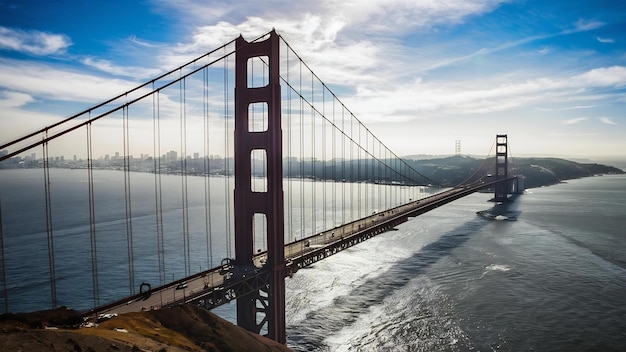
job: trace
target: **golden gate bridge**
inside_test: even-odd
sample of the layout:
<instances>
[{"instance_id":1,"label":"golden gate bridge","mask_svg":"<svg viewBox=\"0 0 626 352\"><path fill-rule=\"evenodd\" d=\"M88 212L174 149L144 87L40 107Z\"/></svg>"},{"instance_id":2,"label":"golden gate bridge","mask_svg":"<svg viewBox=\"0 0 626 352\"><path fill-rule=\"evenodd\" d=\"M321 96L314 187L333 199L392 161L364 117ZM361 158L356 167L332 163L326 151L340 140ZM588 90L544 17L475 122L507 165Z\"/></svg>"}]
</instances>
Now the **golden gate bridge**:
<instances>
[{"instance_id":1,"label":"golden gate bridge","mask_svg":"<svg viewBox=\"0 0 626 352\"><path fill-rule=\"evenodd\" d=\"M242 36L177 68L106 101L0 146L0 168L41 168L41 204L32 205L32 221L38 225L31 231L45 234L46 265L30 269L46 272L50 307L72 304L78 297L92 296L85 316L162 308L179 304L197 304L210 308L237 301L237 325L285 344L285 279L307 266L386 231L418 215L475 192L491 187L496 202L506 202L508 193L521 190L509 164L507 135L496 135L494 157L490 160L493 177L478 173L459 186L442 189L393 152L367 128L274 30L248 43ZM58 290L68 283L59 265L58 228L68 221L81 228L80 241L88 241L88 254L78 265L88 266L92 286ZM4 310L11 311L11 302L21 300L13 270L18 259L8 249L25 234L25 227L7 226L7 199L0 194L0 245L2 260ZM81 199L69 220L61 213L66 205L56 186L64 175L57 170L70 168L84 176L86 186L71 190ZM125 286L129 293L121 294L102 282L105 260L126 266L126 272L107 280L117 288ZM115 170L113 199L98 181L103 170ZM103 247L103 237L114 233L119 242L125 242L125 250L113 252ZM118 209L103 209L104 200L117 199ZM146 270L158 271L156 282L145 282ZM178 192L172 194L164 184L176 179ZM151 233L149 241L137 239L139 233ZM114 156L104 155L114 148L123 150ZM31 155L37 150L43 154L41 160Z\"/></svg>"}]
</instances>

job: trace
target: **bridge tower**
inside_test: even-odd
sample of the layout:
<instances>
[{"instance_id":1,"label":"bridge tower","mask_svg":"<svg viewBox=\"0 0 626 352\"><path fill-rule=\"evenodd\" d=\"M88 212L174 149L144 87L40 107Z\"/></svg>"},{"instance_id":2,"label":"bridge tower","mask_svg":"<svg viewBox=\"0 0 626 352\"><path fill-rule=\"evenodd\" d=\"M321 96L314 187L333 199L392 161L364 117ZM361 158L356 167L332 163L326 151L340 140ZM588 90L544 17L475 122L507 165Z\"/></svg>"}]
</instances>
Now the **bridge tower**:
<instances>
[{"instance_id":1,"label":"bridge tower","mask_svg":"<svg viewBox=\"0 0 626 352\"><path fill-rule=\"evenodd\" d=\"M496 180L502 180L508 178L508 153L507 149L508 145L507 138L507 134L503 135L497 135L496 140L496 151L495 174ZM509 192L509 186L508 182L502 182L495 185L494 202L502 202L507 200L507 195Z\"/></svg>"},{"instance_id":2,"label":"bridge tower","mask_svg":"<svg viewBox=\"0 0 626 352\"><path fill-rule=\"evenodd\" d=\"M260 216L266 216L267 252L267 261L263 270L269 270L269 277L260 290L237 298L237 321L238 325L252 332L260 333L262 328L267 324L268 337L280 343L286 343L285 317L285 291L284 226L282 148L281 109L281 92L279 72L279 38L276 32L271 31L268 39L257 42L248 42L241 36L236 40L234 161L235 173L234 208L235 224L235 258L234 265L240 268L256 270L253 263L254 247L254 220ZM248 60L260 57L268 60L269 74L267 85L258 87L248 87ZM266 185L264 190L258 191L252 186L252 157L260 152L265 154ZM249 105L255 103L267 103L268 121L262 132L250 127Z\"/></svg>"}]
</instances>

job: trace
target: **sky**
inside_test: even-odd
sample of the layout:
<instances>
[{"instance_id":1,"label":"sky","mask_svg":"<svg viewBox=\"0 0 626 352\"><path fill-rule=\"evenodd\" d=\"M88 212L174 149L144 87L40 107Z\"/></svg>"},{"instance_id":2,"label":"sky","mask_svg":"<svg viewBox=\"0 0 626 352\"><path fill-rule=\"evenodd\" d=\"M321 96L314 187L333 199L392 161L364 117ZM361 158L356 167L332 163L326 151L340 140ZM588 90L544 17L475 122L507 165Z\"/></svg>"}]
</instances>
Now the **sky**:
<instances>
[{"instance_id":1,"label":"sky","mask_svg":"<svg viewBox=\"0 0 626 352\"><path fill-rule=\"evenodd\" d=\"M439 155L454 154L456 141L460 139L462 154L486 155L497 134L508 134L511 154L521 156L551 156L598 160L605 157L626 158L626 0L571 0L380 0L307 1L259 0L218 1L206 0L118 0L96 1L64 0L0 0L0 144L105 100L176 67L241 35L250 40L275 29L345 104L366 127L398 155L432 154Z\"/></svg>"}]
</instances>

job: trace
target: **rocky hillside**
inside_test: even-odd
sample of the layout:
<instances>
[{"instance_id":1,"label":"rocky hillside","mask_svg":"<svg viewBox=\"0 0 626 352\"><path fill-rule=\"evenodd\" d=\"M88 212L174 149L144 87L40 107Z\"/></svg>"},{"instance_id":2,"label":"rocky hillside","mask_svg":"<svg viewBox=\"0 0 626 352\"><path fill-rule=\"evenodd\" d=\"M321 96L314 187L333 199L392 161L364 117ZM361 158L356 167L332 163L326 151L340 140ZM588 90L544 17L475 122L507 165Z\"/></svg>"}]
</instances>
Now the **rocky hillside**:
<instances>
[{"instance_id":1,"label":"rocky hillside","mask_svg":"<svg viewBox=\"0 0 626 352\"><path fill-rule=\"evenodd\" d=\"M82 320L79 313L71 310L61 309L23 314L5 314L0 317L0 351L39 351L46 352L69 351L84 352L117 351L121 352L154 351L163 352L196 351L290 351L287 347L263 337L244 330L224 320L205 309L190 305L148 312L123 314L100 323L97 327L85 328L78 328Z\"/></svg>"},{"instance_id":2,"label":"rocky hillside","mask_svg":"<svg viewBox=\"0 0 626 352\"><path fill-rule=\"evenodd\" d=\"M553 158L521 158L517 157L509 161L515 175L523 175L525 179L525 188L531 188L555 184L565 180L591 176L601 174L624 174L623 170L610 166L592 163L579 163L563 159ZM409 161L415 169L433 181L445 186L455 186L467 180L475 180L490 174L494 173L495 159L477 159L466 156L451 156L451 157L423 160L415 160Z\"/></svg>"}]
</instances>

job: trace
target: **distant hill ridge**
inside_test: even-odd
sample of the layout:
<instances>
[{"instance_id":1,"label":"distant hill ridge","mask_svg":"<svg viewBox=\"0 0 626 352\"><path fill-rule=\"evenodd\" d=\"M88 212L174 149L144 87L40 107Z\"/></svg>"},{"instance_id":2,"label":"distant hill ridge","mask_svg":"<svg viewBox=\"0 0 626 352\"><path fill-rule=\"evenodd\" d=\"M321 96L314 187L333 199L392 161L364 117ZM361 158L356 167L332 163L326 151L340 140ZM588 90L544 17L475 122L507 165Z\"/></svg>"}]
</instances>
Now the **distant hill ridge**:
<instances>
[{"instance_id":1,"label":"distant hill ridge","mask_svg":"<svg viewBox=\"0 0 626 352\"><path fill-rule=\"evenodd\" d=\"M533 188L555 184L566 180L603 174L624 174L623 170L615 167L594 163L581 163L559 158L523 158L518 157L509 159L510 168L514 170L511 175L523 175L525 179L525 188ZM457 155L448 157L425 159L412 159L406 156L405 160L426 177L444 186L452 187L469 180L475 180L495 172L495 158L477 159L469 156Z\"/></svg>"}]
</instances>

